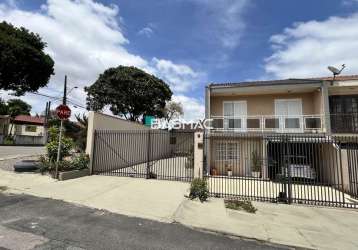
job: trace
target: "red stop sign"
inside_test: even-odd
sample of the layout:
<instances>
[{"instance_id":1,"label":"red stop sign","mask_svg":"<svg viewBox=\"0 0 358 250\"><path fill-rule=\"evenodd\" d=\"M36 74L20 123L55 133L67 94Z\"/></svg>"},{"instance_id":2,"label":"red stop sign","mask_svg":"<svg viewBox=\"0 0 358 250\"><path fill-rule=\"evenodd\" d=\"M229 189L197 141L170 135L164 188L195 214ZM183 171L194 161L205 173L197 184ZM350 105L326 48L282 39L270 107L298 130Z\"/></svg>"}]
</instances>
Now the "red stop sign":
<instances>
[{"instance_id":1,"label":"red stop sign","mask_svg":"<svg viewBox=\"0 0 358 250\"><path fill-rule=\"evenodd\" d=\"M71 112L70 108L66 105L60 104L62 105L59 105L56 109L57 115L61 120L65 120L67 119L71 116Z\"/></svg>"}]
</instances>

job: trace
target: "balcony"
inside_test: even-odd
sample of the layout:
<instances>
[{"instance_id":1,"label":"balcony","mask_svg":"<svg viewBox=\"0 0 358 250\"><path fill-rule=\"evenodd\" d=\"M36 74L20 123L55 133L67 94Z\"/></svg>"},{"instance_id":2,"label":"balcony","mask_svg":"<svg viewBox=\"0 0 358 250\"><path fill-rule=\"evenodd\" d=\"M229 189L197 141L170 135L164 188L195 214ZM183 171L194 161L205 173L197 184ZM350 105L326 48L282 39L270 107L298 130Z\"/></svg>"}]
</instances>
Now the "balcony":
<instances>
[{"instance_id":1,"label":"balcony","mask_svg":"<svg viewBox=\"0 0 358 250\"><path fill-rule=\"evenodd\" d=\"M290 116L265 115L263 116L237 116L233 117L229 116L211 116L211 126L212 130L220 131L254 132L265 132L288 133L323 133L325 129L324 124L324 115L312 115Z\"/></svg>"},{"instance_id":2,"label":"balcony","mask_svg":"<svg viewBox=\"0 0 358 250\"><path fill-rule=\"evenodd\" d=\"M358 133L358 113L343 113L339 114L331 114L331 127L332 133Z\"/></svg>"}]
</instances>

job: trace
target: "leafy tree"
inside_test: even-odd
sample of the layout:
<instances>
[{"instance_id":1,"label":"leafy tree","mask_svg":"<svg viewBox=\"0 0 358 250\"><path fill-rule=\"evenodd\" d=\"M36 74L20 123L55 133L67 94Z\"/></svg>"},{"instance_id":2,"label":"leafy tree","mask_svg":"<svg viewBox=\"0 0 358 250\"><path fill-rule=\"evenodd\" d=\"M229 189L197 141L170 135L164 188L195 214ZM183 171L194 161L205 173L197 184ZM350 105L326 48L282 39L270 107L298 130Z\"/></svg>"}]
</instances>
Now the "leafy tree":
<instances>
[{"instance_id":1,"label":"leafy tree","mask_svg":"<svg viewBox=\"0 0 358 250\"><path fill-rule=\"evenodd\" d=\"M178 102L170 101L168 101L164 109L165 118L169 121L172 119L176 119L180 117L180 116L184 114L182 104Z\"/></svg>"},{"instance_id":2,"label":"leafy tree","mask_svg":"<svg viewBox=\"0 0 358 250\"><path fill-rule=\"evenodd\" d=\"M0 98L0 115L8 115L8 107L5 101Z\"/></svg>"},{"instance_id":3,"label":"leafy tree","mask_svg":"<svg viewBox=\"0 0 358 250\"><path fill-rule=\"evenodd\" d=\"M12 118L16 117L18 115L30 115L31 108L33 108L29 104L25 102L20 99L11 99L7 101L8 113Z\"/></svg>"},{"instance_id":4,"label":"leafy tree","mask_svg":"<svg viewBox=\"0 0 358 250\"><path fill-rule=\"evenodd\" d=\"M81 116L76 114L75 116L78 124L80 128L79 132L76 134L76 138L75 141L77 145L81 150L85 150L86 146L87 137L88 121L88 117L84 114L83 113L81 118Z\"/></svg>"},{"instance_id":5,"label":"leafy tree","mask_svg":"<svg viewBox=\"0 0 358 250\"><path fill-rule=\"evenodd\" d=\"M10 24L3 21L0 25L0 89L15 91L15 95L21 95L27 92L32 92L36 91L41 87L47 86L50 76L54 74L54 62L49 55L44 53L44 48L46 47L46 43L42 41L41 37L37 34L30 32L23 27L17 28Z\"/></svg>"},{"instance_id":6,"label":"leafy tree","mask_svg":"<svg viewBox=\"0 0 358 250\"><path fill-rule=\"evenodd\" d=\"M13 124L13 122L16 116L21 115L30 115L31 107L32 109L31 105L28 104L20 99L11 99L7 101L8 116L9 114L10 116L10 120L11 126L10 130L11 131L13 131L14 122ZM11 136L11 132L10 133Z\"/></svg>"},{"instance_id":7,"label":"leafy tree","mask_svg":"<svg viewBox=\"0 0 358 250\"><path fill-rule=\"evenodd\" d=\"M162 80L135 67L118 66L117 68L110 68L100 75L94 84L85 88L87 95L87 108L96 111L103 109L105 106L109 105L113 114L123 116L127 119L133 121L137 121L144 115L151 115L163 118L164 114L163 112L166 102L170 100L172 95L172 92L167 84Z\"/></svg>"}]
</instances>

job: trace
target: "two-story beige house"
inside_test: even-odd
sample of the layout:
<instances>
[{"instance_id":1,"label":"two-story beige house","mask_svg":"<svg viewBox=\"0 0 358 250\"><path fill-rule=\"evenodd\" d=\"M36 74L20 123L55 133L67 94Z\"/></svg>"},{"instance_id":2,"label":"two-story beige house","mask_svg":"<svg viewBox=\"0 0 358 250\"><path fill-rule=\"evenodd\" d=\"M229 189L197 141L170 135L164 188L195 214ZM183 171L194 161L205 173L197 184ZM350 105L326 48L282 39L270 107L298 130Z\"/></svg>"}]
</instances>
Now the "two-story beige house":
<instances>
[{"instance_id":1,"label":"two-story beige house","mask_svg":"<svg viewBox=\"0 0 358 250\"><path fill-rule=\"evenodd\" d=\"M352 135L358 133L358 75L351 76L338 76L334 80L330 77L306 79L295 79L243 82L233 83L213 83L206 86L205 101L206 119L212 119L211 128L206 131L207 139L206 169L208 174L242 176L252 176L254 172L259 172L260 177L273 179L282 173L282 169L274 170L269 161L278 162L284 150L281 146L275 145L274 140L264 140L268 136L288 134L293 135L305 135L305 141L299 138L291 150L296 157L290 161L303 168L307 167L303 177L314 179L318 175L322 178L331 178L332 174L326 172L327 166L321 166L322 159L331 155L334 150L334 145L319 145L313 141L315 137L325 138L332 135ZM312 134L312 140L307 140Z\"/></svg>"},{"instance_id":2,"label":"two-story beige house","mask_svg":"<svg viewBox=\"0 0 358 250\"><path fill-rule=\"evenodd\" d=\"M330 78L302 79L293 79L281 80L215 84L208 85L206 89L206 119L213 119L213 129L217 131L256 132L301 133L358 133L358 76L344 76L336 77L335 82Z\"/></svg>"}]
</instances>

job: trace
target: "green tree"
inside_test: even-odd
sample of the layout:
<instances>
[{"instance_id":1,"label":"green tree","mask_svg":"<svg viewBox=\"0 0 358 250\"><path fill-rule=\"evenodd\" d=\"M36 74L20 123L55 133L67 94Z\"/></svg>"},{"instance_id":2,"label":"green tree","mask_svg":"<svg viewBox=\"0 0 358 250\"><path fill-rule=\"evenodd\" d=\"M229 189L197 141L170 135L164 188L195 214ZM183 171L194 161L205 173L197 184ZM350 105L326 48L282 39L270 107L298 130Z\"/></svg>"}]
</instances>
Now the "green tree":
<instances>
[{"instance_id":1,"label":"green tree","mask_svg":"<svg viewBox=\"0 0 358 250\"><path fill-rule=\"evenodd\" d=\"M20 99L11 99L7 101L8 115L10 115L10 124L11 122L10 136L13 131L14 121L15 117L19 115L30 115L31 107L32 109L31 105L28 104Z\"/></svg>"},{"instance_id":2,"label":"green tree","mask_svg":"<svg viewBox=\"0 0 358 250\"><path fill-rule=\"evenodd\" d=\"M30 32L23 27L17 28L10 24L3 21L0 25L0 89L15 91L15 95L21 95L27 92L32 92L36 91L41 87L47 86L50 76L54 74L54 62L49 55L44 53L44 48L46 47L46 43L42 41L41 37L37 34Z\"/></svg>"},{"instance_id":3,"label":"green tree","mask_svg":"<svg viewBox=\"0 0 358 250\"><path fill-rule=\"evenodd\" d=\"M84 151L86 147L87 136L88 122L88 117L84 114L82 114L82 116L76 114L75 116L77 121L77 123L80 128L81 129L77 132L75 141L77 145L80 149Z\"/></svg>"},{"instance_id":4,"label":"green tree","mask_svg":"<svg viewBox=\"0 0 358 250\"><path fill-rule=\"evenodd\" d=\"M85 88L87 95L87 109L98 111L108 105L113 114L122 116L131 121L137 121L144 115L151 115L163 118L165 103L171 99L172 92L167 84L162 80L135 67L120 66L116 68L110 68L100 75L94 84Z\"/></svg>"},{"instance_id":5,"label":"green tree","mask_svg":"<svg viewBox=\"0 0 358 250\"><path fill-rule=\"evenodd\" d=\"M18 115L30 115L31 108L33 108L29 104L25 102L20 99L11 99L7 101L8 113L12 118L14 118Z\"/></svg>"},{"instance_id":6,"label":"green tree","mask_svg":"<svg viewBox=\"0 0 358 250\"><path fill-rule=\"evenodd\" d=\"M184 114L182 105L180 102L168 101L164 109L164 114L166 119L169 121L173 119L177 119L178 118Z\"/></svg>"},{"instance_id":7,"label":"green tree","mask_svg":"<svg viewBox=\"0 0 358 250\"><path fill-rule=\"evenodd\" d=\"M0 98L0 115L8 115L8 107L6 103L3 99Z\"/></svg>"}]
</instances>

